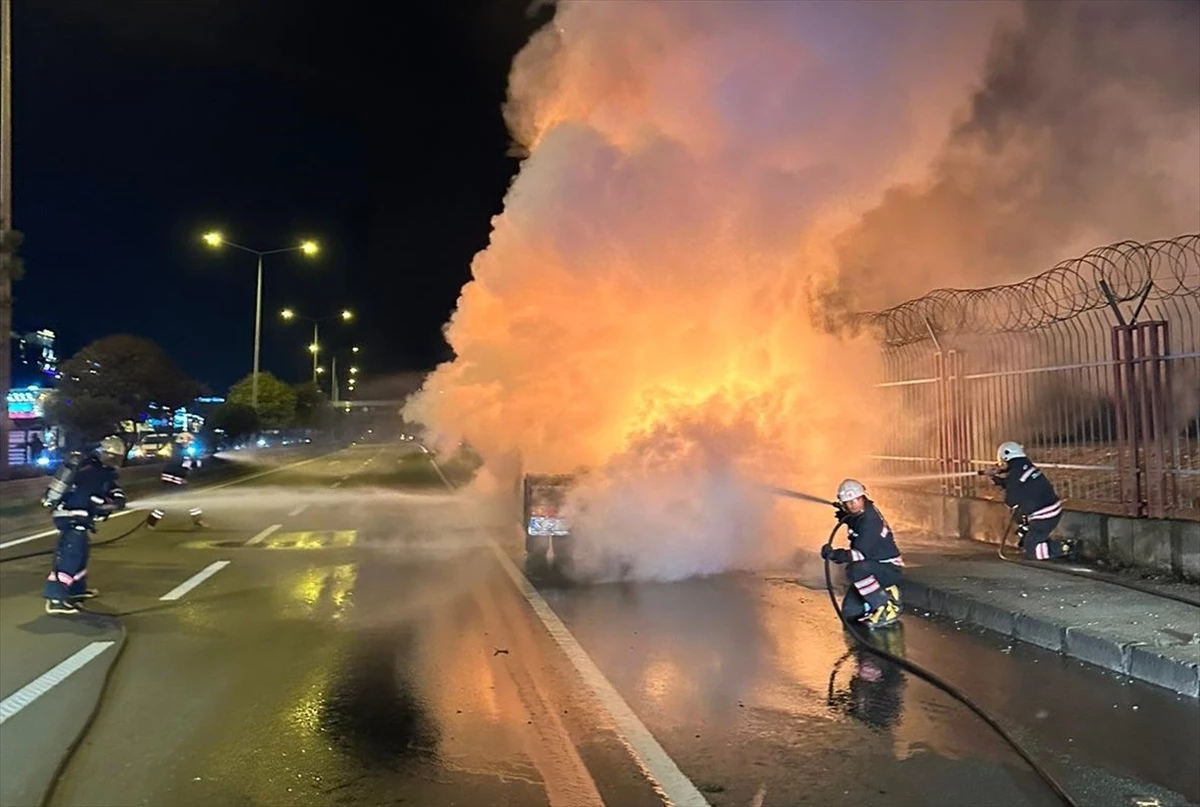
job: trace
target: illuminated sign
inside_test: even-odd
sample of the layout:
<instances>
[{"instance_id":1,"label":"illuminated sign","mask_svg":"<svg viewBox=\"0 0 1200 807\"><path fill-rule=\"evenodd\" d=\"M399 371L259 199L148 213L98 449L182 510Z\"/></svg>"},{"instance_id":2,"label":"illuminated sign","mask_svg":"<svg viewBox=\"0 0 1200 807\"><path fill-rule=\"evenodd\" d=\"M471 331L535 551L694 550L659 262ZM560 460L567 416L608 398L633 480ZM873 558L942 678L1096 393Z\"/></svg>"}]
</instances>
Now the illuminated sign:
<instances>
[{"instance_id":1,"label":"illuminated sign","mask_svg":"<svg viewBox=\"0 0 1200 807\"><path fill-rule=\"evenodd\" d=\"M43 413L42 405L47 392L35 384L24 388L10 390L6 395L8 417L13 420L27 420L41 418Z\"/></svg>"}]
</instances>

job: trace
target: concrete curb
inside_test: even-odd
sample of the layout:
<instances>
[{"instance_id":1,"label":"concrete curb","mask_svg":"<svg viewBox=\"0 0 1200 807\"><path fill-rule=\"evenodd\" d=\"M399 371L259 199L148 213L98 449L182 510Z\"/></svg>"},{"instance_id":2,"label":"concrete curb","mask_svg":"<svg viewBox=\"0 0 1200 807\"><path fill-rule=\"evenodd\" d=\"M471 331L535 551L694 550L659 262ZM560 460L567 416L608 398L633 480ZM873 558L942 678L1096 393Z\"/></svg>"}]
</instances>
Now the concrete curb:
<instances>
[{"instance_id":1,"label":"concrete curb","mask_svg":"<svg viewBox=\"0 0 1200 807\"><path fill-rule=\"evenodd\" d=\"M1055 620L1035 614L1017 613L962 593L926 583L906 575L901 585L906 605L965 622L1020 640L1192 697L1200 697L1200 663L1192 652L1180 652L1180 646L1159 646L1137 641L1125 641L1104 631L1091 629L1089 625L1071 624L1070 620Z\"/></svg>"}]
</instances>

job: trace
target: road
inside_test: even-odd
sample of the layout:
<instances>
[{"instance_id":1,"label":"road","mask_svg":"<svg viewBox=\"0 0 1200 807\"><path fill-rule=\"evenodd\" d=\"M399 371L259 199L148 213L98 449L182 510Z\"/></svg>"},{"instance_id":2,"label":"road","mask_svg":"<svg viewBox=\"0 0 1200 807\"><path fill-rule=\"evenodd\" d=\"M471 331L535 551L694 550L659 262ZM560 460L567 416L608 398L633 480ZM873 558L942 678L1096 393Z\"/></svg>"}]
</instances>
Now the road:
<instances>
[{"instance_id":1,"label":"road","mask_svg":"<svg viewBox=\"0 0 1200 807\"><path fill-rule=\"evenodd\" d=\"M850 648L824 593L792 575L736 575L679 583L569 587L529 583L522 575L511 514L439 488L411 446L360 446L230 488L205 503L211 529L195 532L178 511L153 535L142 529L94 554L90 574L105 593L89 607L116 616L70 619L41 616L38 596L45 558L0 565L0 693L5 699L72 654L100 642L114 643L0 725L0 790L5 804L37 804L40 782L56 781L46 803L58 805L441 805L625 805L661 803L727 805L861 804L1046 805L1059 803L1032 771L970 712L934 687ZM1195 702L1027 647L910 614L891 645L961 687L1004 722L1083 804L1200 803L1200 710ZM55 778L59 756L91 718L82 740Z\"/></svg>"}]
</instances>

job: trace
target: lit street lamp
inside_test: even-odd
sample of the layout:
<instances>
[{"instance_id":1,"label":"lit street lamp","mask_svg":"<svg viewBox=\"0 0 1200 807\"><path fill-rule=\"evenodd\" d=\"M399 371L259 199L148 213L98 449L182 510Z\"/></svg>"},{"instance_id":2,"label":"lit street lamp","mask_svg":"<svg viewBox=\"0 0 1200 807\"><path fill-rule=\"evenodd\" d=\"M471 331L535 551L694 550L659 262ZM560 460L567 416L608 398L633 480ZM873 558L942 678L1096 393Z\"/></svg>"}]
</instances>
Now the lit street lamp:
<instances>
[{"instance_id":1,"label":"lit street lamp","mask_svg":"<svg viewBox=\"0 0 1200 807\"><path fill-rule=\"evenodd\" d=\"M311 240L306 240L295 246L270 250L256 250L226 240L222 234L215 230L202 235L203 242L211 248L218 248L222 246L228 246L257 256L257 271L254 350L252 377L252 405L257 411L258 395L258 381L260 361L263 268L263 257L267 255L298 251L309 257L316 255L319 250L317 243Z\"/></svg>"},{"instance_id":2,"label":"lit street lamp","mask_svg":"<svg viewBox=\"0 0 1200 807\"><path fill-rule=\"evenodd\" d=\"M294 309L285 308L280 311L281 318L288 322L296 318L313 323L313 339L307 348L313 357L313 379L315 383L317 374L323 372L318 362L320 349L319 336L319 324L324 321L338 319L347 322L354 320L354 313L348 309L343 309L337 314L319 318L304 317L297 314Z\"/></svg>"}]
</instances>

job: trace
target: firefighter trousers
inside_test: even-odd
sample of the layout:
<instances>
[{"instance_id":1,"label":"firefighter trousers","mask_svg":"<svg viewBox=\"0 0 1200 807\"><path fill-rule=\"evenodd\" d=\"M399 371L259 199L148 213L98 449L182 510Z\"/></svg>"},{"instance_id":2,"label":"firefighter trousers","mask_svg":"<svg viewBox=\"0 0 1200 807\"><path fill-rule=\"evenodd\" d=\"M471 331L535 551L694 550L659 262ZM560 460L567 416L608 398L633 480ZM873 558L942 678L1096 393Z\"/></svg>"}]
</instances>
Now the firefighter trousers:
<instances>
[{"instance_id":1,"label":"firefighter trousers","mask_svg":"<svg viewBox=\"0 0 1200 807\"><path fill-rule=\"evenodd\" d=\"M88 524L81 519L65 518L56 518L53 522L60 533L55 552L53 565L44 587L44 597L49 600L64 600L83 594L87 589L87 568L90 552L90 545Z\"/></svg>"},{"instance_id":2,"label":"firefighter trousers","mask_svg":"<svg viewBox=\"0 0 1200 807\"><path fill-rule=\"evenodd\" d=\"M1016 532L1026 560L1045 560L1059 558L1068 553L1062 541L1052 540L1050 536L1061 520L1062 516L1058 515L1050 519L1025 520Z\"/></svg>"},{"instance_id":3,"label":"firefighter trousers","mask_svg":"<svg viewBox=\"0 0 1200 807\"><path fill-rule=\"evenodd\" d=\"M852 584L843 601L842 610L847 619L857 619L869 611L867 604L874 608L886 603L889 596L885 589L898 584L901 578L901 570L894 564L865 560L849 562L846 568L847 577Z\"/></svg>"}]
</instances>

